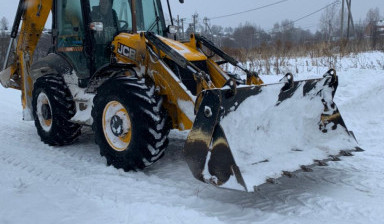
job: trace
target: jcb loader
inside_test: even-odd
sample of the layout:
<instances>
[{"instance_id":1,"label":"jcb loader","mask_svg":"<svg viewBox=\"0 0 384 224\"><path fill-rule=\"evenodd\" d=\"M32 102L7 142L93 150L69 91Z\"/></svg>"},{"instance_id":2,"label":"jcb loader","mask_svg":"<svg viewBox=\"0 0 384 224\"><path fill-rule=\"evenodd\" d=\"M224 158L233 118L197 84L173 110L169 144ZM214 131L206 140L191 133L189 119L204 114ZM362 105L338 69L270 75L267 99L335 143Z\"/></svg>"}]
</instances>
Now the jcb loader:
<instances>
[{"instance_id":1,"label":"jcb loader","mask_svg":"<svg viewBox=\"0 0 384 224\"><path fill-rule=\"evenodd\" d=\"M126 171L142 169L159 160L167 147L169 129L190 130L183 150L185 159L195 178L220 187L252 191L259 185L301 169L309 170L308 165L323 164L328 160L360 150L352 133L348 131L333 100L338 82L335 70L330 70L320 79L294 81L292 75L288 74L278 83L265 86L257 73L248 70L237 61L218 48L208 38L198 35L191 34L188 42L174 41L175 26L166 26L161 0L20 0L3 69L0 75L1 84L5 87L21 90L22 96L23 120L34 120L38 134L43 142L52 146L59 146L73 143L79 136L83 125L92 126L101 155L105 157L108 164ZM51 11L52 17L51 47L47 55L37 61L32 61L34 52ZM247 74L244 79L223 70L220 65L229 63ZM168 1L169 14L172 16Z\"/></svg>"}]
</instances>

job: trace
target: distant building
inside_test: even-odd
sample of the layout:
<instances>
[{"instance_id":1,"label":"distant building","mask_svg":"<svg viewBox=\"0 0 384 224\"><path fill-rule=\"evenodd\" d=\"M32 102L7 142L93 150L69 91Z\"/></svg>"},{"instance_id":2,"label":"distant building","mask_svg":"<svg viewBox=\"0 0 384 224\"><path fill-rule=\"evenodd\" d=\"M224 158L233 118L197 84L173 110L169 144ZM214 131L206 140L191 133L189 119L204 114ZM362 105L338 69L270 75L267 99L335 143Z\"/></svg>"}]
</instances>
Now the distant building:
<instances>
[{"instance_id":1,"label":"distant building","mask_svg":"<svg viewBox=\"0 0 384 224\"><path fill-rule=\"evenodd\" d=\"M377 29L380 35L384 35L384 19L380 20L377 24Z\"/></svg>"},{"instance_id":2,"label":"distant building","mask_svg":"<svg viewBox=\"0 0 384 224\"><path fill-rule=\"evenodd\" d=\"M373 37L371 36L375 34L379 36L384 36L384 19L382 19L378 21L373 23L369 23L366 27L365 30L365 37L368 38Z\"/></svg>"}]
</instances>

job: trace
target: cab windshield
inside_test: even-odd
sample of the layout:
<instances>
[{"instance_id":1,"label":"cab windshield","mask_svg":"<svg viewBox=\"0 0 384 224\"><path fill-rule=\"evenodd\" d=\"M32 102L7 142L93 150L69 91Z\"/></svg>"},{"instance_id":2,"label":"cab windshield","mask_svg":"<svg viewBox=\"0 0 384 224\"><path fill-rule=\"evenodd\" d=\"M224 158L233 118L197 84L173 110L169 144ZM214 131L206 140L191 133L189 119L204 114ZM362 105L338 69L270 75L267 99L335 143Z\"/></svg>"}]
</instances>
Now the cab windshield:
<instances>
[{"instance_id":1,"label":"cab windshield","mask_svg":"<svg viewBox=\"0 0 384 224\"><path fill-rule=\"evenodd\" d=\"M91 18L92 22L102 22L105 31L114 33L124 31L128 32L132 31L132 16L131 12L132 0L90 0L91 12ZM160 0L136 0L136 9L137 31L146 31L150 30L162 36L165 29L165 25Z\"/></svg>"}]
</instances>

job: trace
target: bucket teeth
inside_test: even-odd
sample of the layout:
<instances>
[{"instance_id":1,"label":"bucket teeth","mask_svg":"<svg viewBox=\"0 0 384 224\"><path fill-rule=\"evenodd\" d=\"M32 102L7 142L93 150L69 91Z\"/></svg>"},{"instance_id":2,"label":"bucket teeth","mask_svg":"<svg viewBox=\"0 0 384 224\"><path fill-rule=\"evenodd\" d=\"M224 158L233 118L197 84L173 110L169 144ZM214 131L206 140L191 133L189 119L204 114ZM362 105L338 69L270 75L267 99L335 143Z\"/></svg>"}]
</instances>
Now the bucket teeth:
<instances>
[{"instance_id":1,"label":"bucket teeth","mask_svg":"<svg viewBox=\"0 0 384 224\"><path fill-rule=\"evenodd\" d=\"M340 150L340 155L345 156L353 156L353 154L351 152L347 151L343 151L345 150L341 151Z\"/></svg>"},{"instance_id":2,"label":"bucket teeth","mask_svg":"<svg viewBox=\"0 0 384 224\"><path fill-rule=\"evenodd\" d=\"M278 179L273 178L269 178L265 181L268 183L273 184L278 184L280 183L276 180Z\"/></svg>"},{"instance_id":3,"label":"bucket teeth","mask_svg":"<svg viewBox=\"0 0 384 224\"><path fill-rule=\"evenodd\" d=\"M313 172L313 170L307 166L302 165L301 168L304 172Z\"/></svg>"},{"instance_id":4,"label":"bucket teeth","mask_svg":"<svg viewBox=\"0 0 384 224\"><path fill-rule=\"evenodd\" d=\"M291 172L287 171L283 171L283 175L289 177L290 178L294 177L294 174Z\"/></svg>"},{"instance_id":5,"label":"bucket teeth","mask_svg":"<svg viewBox=\"0 0 384 224\"><path fill-rule=\"evenodd\" d=\"M328 166L328 165L325 161L319 160L315 160L315 163L319 166Z\"/></svg>"},{"instance_id":6,"label":"bucket teeth","mask_svg":"<svg viewBox=\"0 0 384 224\"><path fill-rule=\"evenodd\" d=\"M359 147L356 147L355 150L355 152L364 152L365 150Z\"/></svg>"},{"instance_id":7,"label":"bucket teeth","mask_svg":"<svg viewBox=\"0 0 384 224\"><path fill-rule=\"evenodd\" d=\"M330 159L333 161L341 161L341 159L339 157L335 156L331 155L333 156L330 156Z\"/></svg>"}]
</instances>

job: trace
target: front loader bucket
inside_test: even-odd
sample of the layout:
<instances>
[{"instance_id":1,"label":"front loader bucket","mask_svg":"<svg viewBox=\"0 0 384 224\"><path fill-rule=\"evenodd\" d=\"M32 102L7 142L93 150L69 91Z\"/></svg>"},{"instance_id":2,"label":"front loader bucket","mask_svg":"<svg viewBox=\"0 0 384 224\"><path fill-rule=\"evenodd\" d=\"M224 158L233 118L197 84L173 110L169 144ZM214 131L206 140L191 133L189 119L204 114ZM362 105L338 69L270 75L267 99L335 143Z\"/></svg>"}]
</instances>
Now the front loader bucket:
<instances>
[{"instance_id":1,"label":"front loader bucket","mask_svg":"<svg viewBox=\"0 0 384 224\"><path fill-rule=\"evenodd\" d=\"M202 93L202 99L194 123L184 147L184 154L187 162L195 178L219 187L249 191L253 191L260 185L280 177L284 174L291 173L318 162L324 161L337 155L359 149L353 134L349 132L333 100L338 83L335 70L329 70L323 78L294 82L292 75L288 74L280 83L268 85L254 86L247 86L207 90Z\"/></svg>"}]
</instances>

